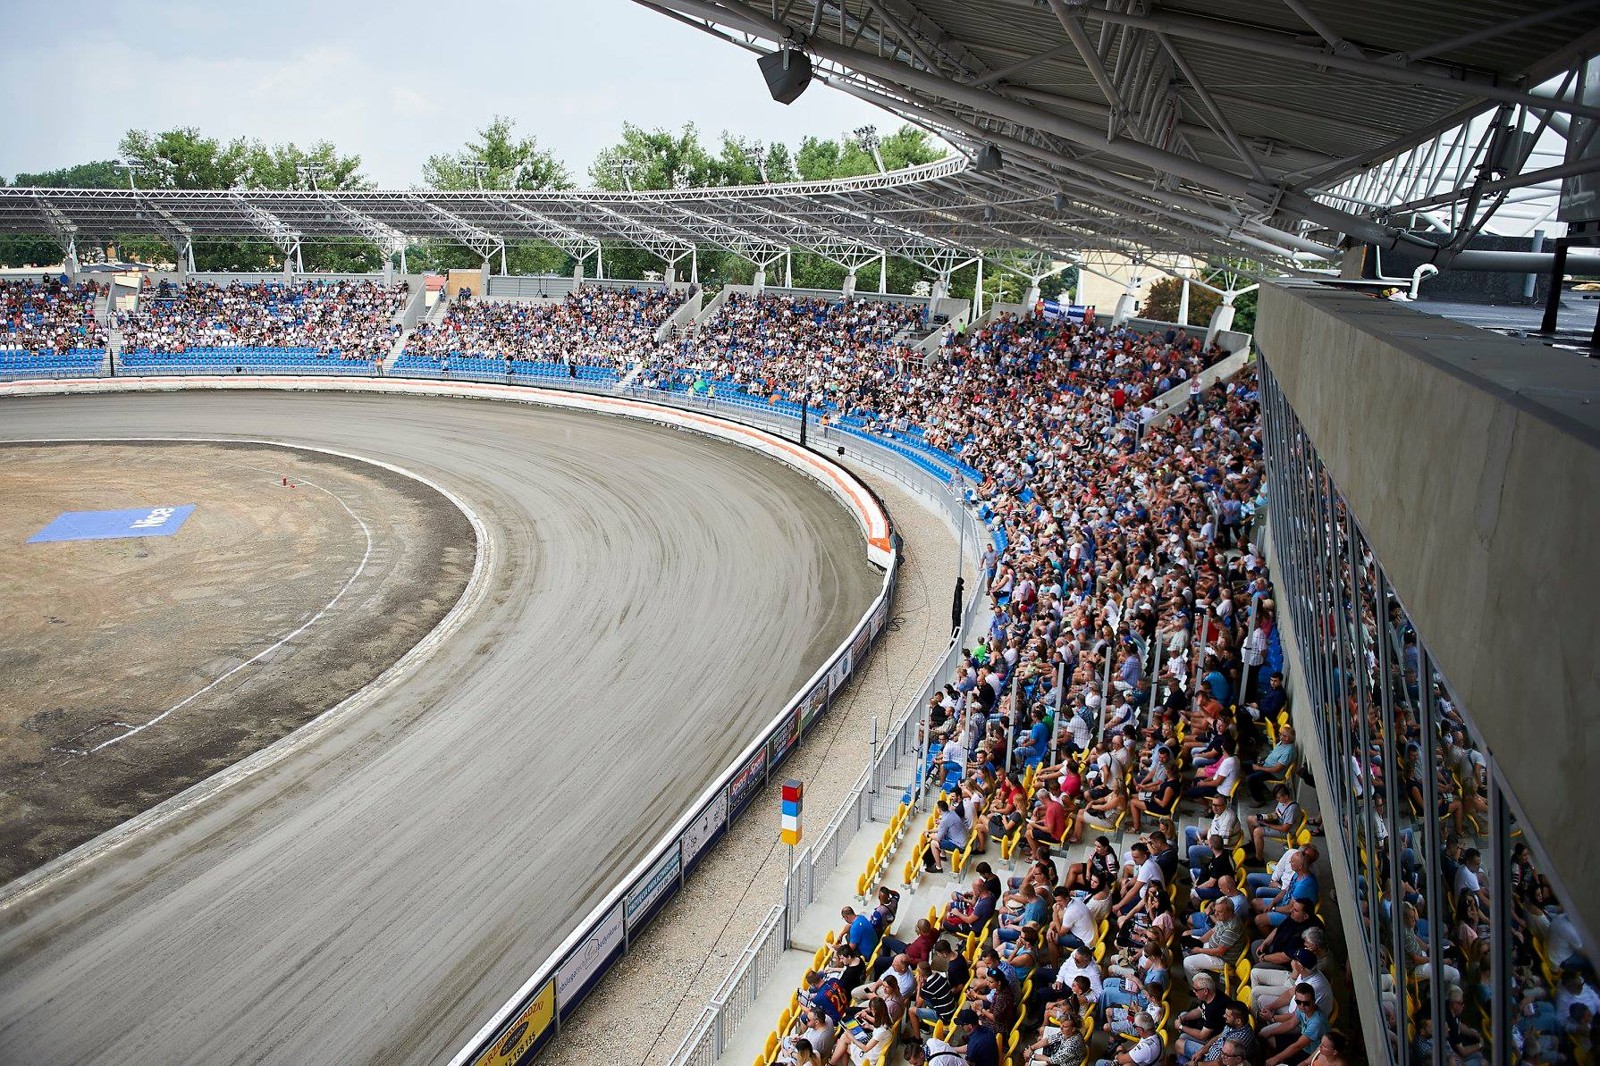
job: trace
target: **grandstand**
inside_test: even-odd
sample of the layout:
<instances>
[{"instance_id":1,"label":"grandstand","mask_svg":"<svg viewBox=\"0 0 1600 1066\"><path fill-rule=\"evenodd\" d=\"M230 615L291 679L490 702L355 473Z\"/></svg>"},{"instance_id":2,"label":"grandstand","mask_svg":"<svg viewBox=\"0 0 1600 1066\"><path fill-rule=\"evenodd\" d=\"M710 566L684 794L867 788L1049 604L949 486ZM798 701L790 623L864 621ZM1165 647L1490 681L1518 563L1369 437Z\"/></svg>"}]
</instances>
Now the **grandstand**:
<instances>
[{"instance_id":1,"label":"grandstand","mask_svg":"<svg viewBox=\"0 0 1600 1066\"><path fill-rule=\"evenodd\" d=\"M105 364L106 333L94 314L99 291L93 283L66 284L54 279L0 281L0 378L38 376L66 377L98 375Z\"/></svg>"},{"instance_id":2,"label":"grandstand","mask_svg":"<svg viewBox=\"0 0 1600 1066\"><path fill-rule=\"evenodd\" d=\"M1584 564L1600 512L1600 405L1588 290L1571 282L1600 268L1595 4L1420 0L1409 6L1305 0L1011 3L902 0L764 7L744 0L648 0L645 6L887 109L956 146L950 158L893 171L873 156L874 132L856 131L876 173L791 181L635 189L431 189L0 189L0 229L59 241L63 278L0 286L0 379L113 374L362 376L361 389L525 397L670 413L680 427L758 428L900 487L952 531L957 585L925 554L902 589L896 538L883 602L736 762L702 769L707 793L686 810L654 811L662 835L613 858L609 893L463 1033L454 1062L596 1061L594 1028L616 1058L683 1063L1189 1064L1591 1065L1600 1009L1594 961L1596 847L1585 789L1600 767L1594 722L1600 569ZM953 592L950 647L891 680L887 728L822 756L856 782L743 909L774 901L693 1024L675 1024L661 988L682 986L682 959L641 959L626 1008L578 1013L595 981L637 943L716 840L767 853L737 822L903 610L940 613ZM113 316L79 271L78 250L132 232L171 242L177 266ZM269 241L282 253L282 279L194 280L194 243L215 239ZM325 280L294 271L302 241L372 241L385 274ZM480 259L432 288L473 293L425 307L422 277L392 283L413 241ZM1115 308L1041 298L1041 285L1069 265L1121 287ZM1137 317L1141 277L1162 272L1183 294L1172 322ZM837 291L768 285L799 253L844 276ZM509 274L507 249L534 242L571 276ZM616 247L650 253L659 281L603 276ZM744 282L702 293L699 257L710 249ZM1441 295L1465 292L1493 306L1465 326ZM920 296L888 292L890 262L920 271ZM1230 329L1250 298L1254 335Z\"/></svg>"},{"instance_id":3,"label":"grandstand","mask_svg":"<svg viewBox=\"0 0 1600 1066\"><path fill-rule=\"evenodd\" d=\"M116 320L121 342L120 366L135 374L182 367L250 368L258 371L315 369L328 372L370 372L388 353L401 328L397 319L409 295L408 285L385 286L374 281L327 281L312 279L287 284L270 282L214 284L200 281L175 285L165 280L139 294L137 309L118 313Z\"/></svg>"}]
</instances>

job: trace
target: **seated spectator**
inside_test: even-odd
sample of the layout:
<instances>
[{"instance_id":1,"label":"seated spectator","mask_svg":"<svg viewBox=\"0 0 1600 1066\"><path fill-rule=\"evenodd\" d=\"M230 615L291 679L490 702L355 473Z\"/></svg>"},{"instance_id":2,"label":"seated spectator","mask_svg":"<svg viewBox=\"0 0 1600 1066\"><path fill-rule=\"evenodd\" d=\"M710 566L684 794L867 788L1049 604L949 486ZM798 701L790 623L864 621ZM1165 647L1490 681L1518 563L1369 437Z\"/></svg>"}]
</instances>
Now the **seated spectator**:
<instances>
[{"instance_id":1,"label":"seated spectator","mask_svg":"<svg viewBox=\"0 0 1600 1066\"><path fill-rule=\"evenodd\" d=\"M780 1061L792 1063L798 1066L803 1062L798 1045L804 1043L807 1050L813 1054L813 1062L824 1062L832 1053L835 1040L835 1020L814 1006L808 1005L801 1009L796 1019L793 1032L783 1038L780 1044L787 1057L780 1056Z\"/></svg>"},{"instance_id":2,"label":"seated spectator","mask_svg":"<svg viewBox=\"0 0 1600 1066\"><path fill-rule=\"evenodd\" d=\"M1212 924L1197 940L1187 941L1183 969L1191 984L1196 976L1206 972L1221 972L1232 966L1241 957L1248 943L1248 936L1244 923L1234 914L1232 902L1224 897L1214 902L1211 910Z\"/></svg>"},{"instance_id":3,"label":"seated spectator","mask_svg":"<svg viewBox=\"0 0 1600 1066\"><path fill-rule=\"evenodd\" d=\"M1096 1066L1149 1066L1160 1061L1165 1049L1158 1035L1155 1020L1146 1012L1139 1012L1131 1019L1135 1033L1133 1043L1122 1049L1118 1049L1112 1057L1099 1060Z\"/></svg>"},{"instance_id":4,"label":"seated spectator","mask_svg":"<svg viewBox=\"0 0 1600 1066\"><path fill-rule=\"evenodd\" d=\"M1245 785L1254 803L1259 806L1266 802L1265 784L1270 780L1284 777L1290 765L1298 761L1298 750L1292 725L1285 724L1279 731L1277 741L1260 763L1252 764L1246 774Z\"/></svg>"},{"instance_id":5,"label":"seated spectator","mask_svg":"<svg viewBox=\"0 0 1600 1066\"><path fill-rule=\"evenodd\" d=\"M848 1061L857 1066L884 1066L884 1055L892 1042L892 1028L888 1007L881 998L874 997L844 1028L830 1062L837 1065Z\"/></svg>"},{"instance_id":6,"label":"seated spectator","mask_svg":"<svg viewBox=\"0 0 1600 1066\"><path fill-rule=\"evenodd\" d=\"M947 976L934 968L930 962L924 961L917 964L915 972L916 980L913 1003L915 1008L906 1012L907 1031L913 1040L920 1039L922 1023L948 1022L955 1014L957 998L957 991Z\"/></svg>"},{"instance_id":7,"label":"seated spectator","mask_svg":"<svg viewBox=\"0 0 1600 1066\"><path fill-rule=\"evenodd\" d=\"M1223 1031L1225 1011L1231 1002L1221 992L1217 978L1209 973L1197 973L1190 981L1195 1003L1191 1009L1176 1016L1176 1054L1180 1063L1187 1063Z\"/></svg>"},{"instance_id":8,"label":"seated spectator","mask_svg":"<svg viewBox=\"0 0 1600 1066\"><path fill-rule=\"evenodd\" d=\"M1270 813L1258 815L1248 815L1247 822L1253 856L1264 863L1266 858L1265 841L1268 834L1288 835L1297 829L1302 816L1300 805L1293 800L1293 792L1287 784L1280 784L1274 787L1275 805Z\"/></svg>"},{"instance_id":9,"label":"seated spectator","mask_svg":"<svg viewBox=\"0 0 1600 1066\"><path fill-rule=\"evenodd\" d=\"M232 283L222 286L196 282L162 293L141 295L137 310L118 315L124 351L169 354L237 348L310 348L327 357L366 362L386 357L400 330L395 320L409 294L407 286L389 287L369 281L304 281L289 283Z\"/></svg>"},{"instance_id":10,"label":"seated spectator","mask_svg":"<svg viewBox=\"0 0 1600 1066\"><path fill-rule=\"evenodd\" d=\"M1082 1066L1088 1054L1088 1048L1077 1019L1070 1015L1061 1018L1061 1023L1052 1034L1043 1030L1034 1044L1027 1048L1025 1062L1033 1066Z\"/></svg>"},{"instance_id":11,"label":"seated spectator","mask_svg":"<svg viewBox=\"0 0 1600 1066\"><path fill-rule=\"evenodd\" d=\"M93 282L73 285L60 280L41 277L38 281L0 280L0 352L23 353L35 356L62 355L72 351L102 353L106 347L105 330L94 317L94 304L103 290Z\"/></svg>"},{"instance_id":12,"label":"seated spectator","mask_svg":"<svg viewBox=\"0 0 1600 1066\"><path fill-rule=\"evenodd\" d=\"M1296 986L1294 1001L1295 1012L1285 1020L1263 1027L1258 1035L1271 1053L1266 1060L1267 1066L1281 1066L1306 1061L1328 1032L1327 1016L1318 1009L1312 989L1308 986Z\"/></svg>"}]
</instances>

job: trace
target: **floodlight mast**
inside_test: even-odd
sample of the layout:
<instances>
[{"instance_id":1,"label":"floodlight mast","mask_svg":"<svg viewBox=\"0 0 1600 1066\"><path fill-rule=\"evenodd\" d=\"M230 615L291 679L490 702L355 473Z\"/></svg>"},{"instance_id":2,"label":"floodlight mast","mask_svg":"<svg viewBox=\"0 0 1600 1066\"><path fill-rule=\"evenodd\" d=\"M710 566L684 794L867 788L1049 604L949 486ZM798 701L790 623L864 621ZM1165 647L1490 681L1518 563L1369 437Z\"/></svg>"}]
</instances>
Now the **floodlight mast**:
<instances>
[{"instance_id":1,"label":"floodlight mast","mask_svg":"<svg viewBox=\"0 0 1600 1066\"><path fill-rule=\"evenodd\" d=\"M325 175L328 169L325 165L316 163L297 165L296 169L299 176L308 182L312 191L320 191L317 181L319 177Z\"/></svg>"},{"instance_id":2,"label":"floodlight mast","mask_svg":"<svg viewBox=\"0 0 1600 1066\"><path fill-rule=\"evenodd\" d=\"M854 130L854 136L857 141L873 158L879 173L887 173L886 167L880 149L881 142L875 126L871 125L864 125Z\"/></svg>"},{"instance_id":3,"label":"floodlight mast","mask_svg":"<svg viewBox=\"0 0 1600 1066\"><path fill-rule=\"evenodd\" d=\"M119 159L114 162L113 166L117 169L127 171L129 190L135 190L134 173L139 172L145 172L148 168L142 164L127 160Z\"/></svg>"},{"instance_id":4,"label":"floodlight mast","mask_svg":"<svg viewBox=\"0 0 1600 1066\"><path fill-rule=\"evenodd\" d=\"M615 168L625 184L626 190L630 193L634 192L632 177L640 170L640 162L630 157L625 157L618 160Z\"/></svg>"}]
</instances>

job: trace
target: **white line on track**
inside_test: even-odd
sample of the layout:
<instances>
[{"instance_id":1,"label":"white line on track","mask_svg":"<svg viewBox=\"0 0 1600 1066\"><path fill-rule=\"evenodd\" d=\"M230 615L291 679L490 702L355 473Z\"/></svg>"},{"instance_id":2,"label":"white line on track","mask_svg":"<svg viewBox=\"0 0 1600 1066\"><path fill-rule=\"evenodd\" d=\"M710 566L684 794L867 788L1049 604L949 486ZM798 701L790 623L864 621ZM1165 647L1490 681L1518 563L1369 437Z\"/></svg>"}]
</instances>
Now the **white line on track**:
<instances>
[{"instance_id":1,"label":"white line on track","mask_svg":"<svg viewBox=\"0 0 1600 1066\"><path fill-rule=\"evenodd\" d=\"M362 558L354 571L334 596L308 620L297 628L247 660L234 666L203 687L149 720L90 748L88 754L94 754L157 724L210 691L236 674L273 653L304 632L326 615L344 596L365 570L373 549L372 535L366 522L336 493L311 481L300 478L295 483L310 486L333 498L362 529L366 543Z\"/></svg>"},{"instance_id":2,"label":"white line on track","mask_svg":"<svg viewBox=\"0 0 1600 1066\"><path fill-rule=\"evenodd\" d=\"M471 576L453 607L435 628L368 685L275 742L163 802L0 887L0 914L10 909L77 870L147 832L208 801L212 797L272 767L403 682L462 624L468 614L486 600L486 575L495 563L499 548L486 523L466 501L442 483L399 465L347 451L284 440L234 437L166 436L7 438L7 444L155 442L253 444L332 455L382 468L419 482L448 499L472 523L477 547Z\"/></svg>"}]
</instances>

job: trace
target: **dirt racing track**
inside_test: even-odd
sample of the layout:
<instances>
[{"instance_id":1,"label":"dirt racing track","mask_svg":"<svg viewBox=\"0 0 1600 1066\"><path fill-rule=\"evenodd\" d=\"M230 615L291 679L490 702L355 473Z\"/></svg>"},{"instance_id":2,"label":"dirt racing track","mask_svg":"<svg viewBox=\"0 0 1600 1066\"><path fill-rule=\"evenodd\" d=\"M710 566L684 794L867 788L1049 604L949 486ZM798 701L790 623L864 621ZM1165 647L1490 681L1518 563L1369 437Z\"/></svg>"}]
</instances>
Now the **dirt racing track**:
<instances>
[{"instance_id":1,"label":"dirt racing track","mask_svg":"<svg viewBox=\"0 0 1600 1066\"><path fill-rule=\"evenodd\" d=\"M846 637L881 587L856 518L816 482L746 448L629 419L505 403L383 394L189 392L0 398L0 440L171 438L270 441L388 463L433 483L474 517L478 547L472 580L439 631L371 686L253 758L0 891L0 1062L437 1063L459 1048ZM323 640L341 621L335 609L294 641ZM182 714L150 728L182 730Z\"/></svg>"}]
</instances>

